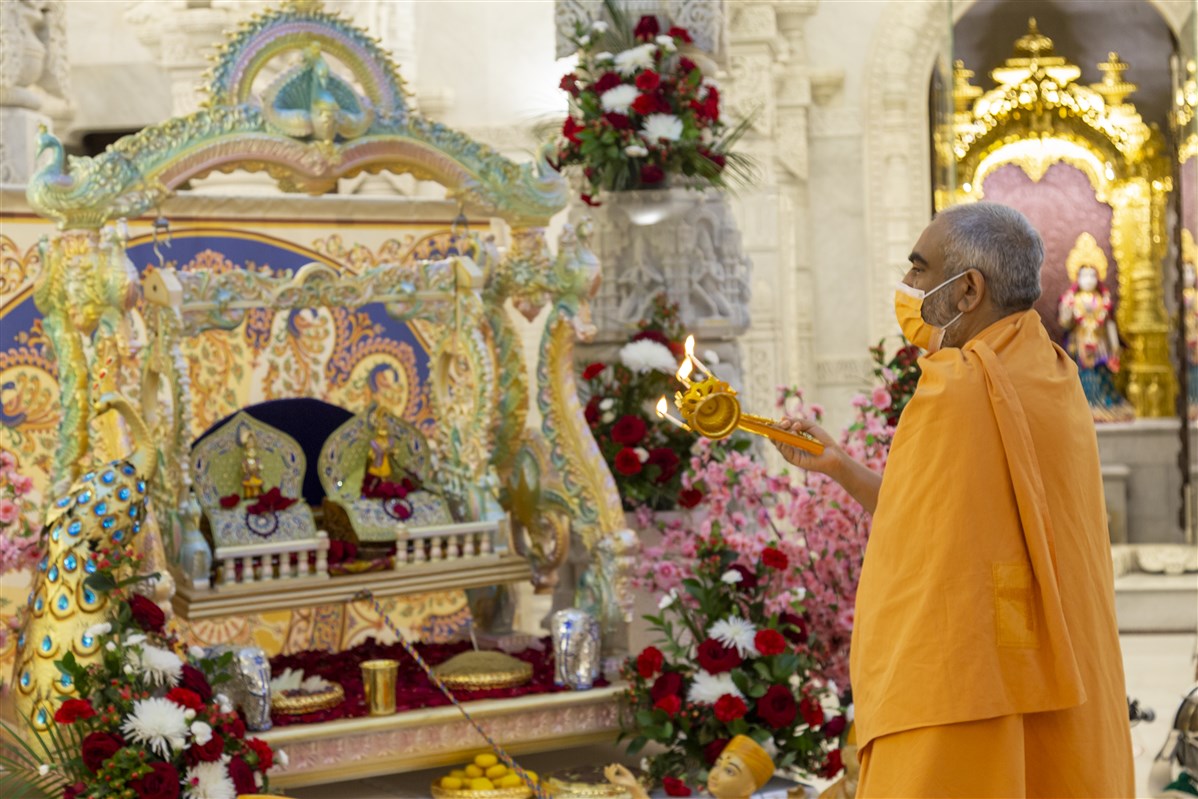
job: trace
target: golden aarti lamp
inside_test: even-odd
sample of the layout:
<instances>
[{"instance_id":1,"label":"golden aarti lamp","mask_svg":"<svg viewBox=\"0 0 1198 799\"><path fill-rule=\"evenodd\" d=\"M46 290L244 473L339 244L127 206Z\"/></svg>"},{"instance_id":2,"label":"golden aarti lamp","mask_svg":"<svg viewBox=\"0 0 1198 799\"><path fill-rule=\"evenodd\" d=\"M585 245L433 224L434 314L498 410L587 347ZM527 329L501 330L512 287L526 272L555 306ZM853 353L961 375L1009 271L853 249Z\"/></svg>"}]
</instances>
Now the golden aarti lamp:
<instances>
[{"instance_id":1,"label":"golden aarti lamp","mask_svg":"<svg viewBox=\"0 0 1198 799\"><path fill-rule=\"evenodd\" d=\"M660 397L655 410L659 417L683 429L696 432L710 439L723 439L738 429L798 448L809 453L818 454L824 450L824 445L814 438L801 432L783 430L777 427L774 420L742 412L736 391L727 382L720 379L694 355L694 336L688 336L685 343L685 358L675 375L684 388L675 393L675 404L683 420L678 419L668 413L666 396ZM702 380L694 381L690 379L696 368L706 376Z\"/></svg>"}]
</instances>

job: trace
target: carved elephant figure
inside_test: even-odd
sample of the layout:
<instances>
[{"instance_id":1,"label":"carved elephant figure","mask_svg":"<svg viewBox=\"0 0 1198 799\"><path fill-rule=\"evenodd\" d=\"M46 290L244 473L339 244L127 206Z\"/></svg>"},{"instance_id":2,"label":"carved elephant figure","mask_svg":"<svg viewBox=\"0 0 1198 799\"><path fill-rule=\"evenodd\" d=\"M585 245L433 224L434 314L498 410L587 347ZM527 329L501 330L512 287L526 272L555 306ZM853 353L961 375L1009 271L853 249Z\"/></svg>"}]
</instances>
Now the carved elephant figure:
<instances>
[{"instance_id":1,"label":"carved elephant figure","mask_svg":"<svg viewBox=\"0 0 1198 799\"><path fill-rule=\"evenodd\" d=\"M222 685L222 691L241 712L244 717L247 728L256 731L271 730L271 668L264 650L259 647L219 645L205 650L206 656L210 658L218 657L227 652L232 652L231 681Z\"/></svg>"}]
</instances>

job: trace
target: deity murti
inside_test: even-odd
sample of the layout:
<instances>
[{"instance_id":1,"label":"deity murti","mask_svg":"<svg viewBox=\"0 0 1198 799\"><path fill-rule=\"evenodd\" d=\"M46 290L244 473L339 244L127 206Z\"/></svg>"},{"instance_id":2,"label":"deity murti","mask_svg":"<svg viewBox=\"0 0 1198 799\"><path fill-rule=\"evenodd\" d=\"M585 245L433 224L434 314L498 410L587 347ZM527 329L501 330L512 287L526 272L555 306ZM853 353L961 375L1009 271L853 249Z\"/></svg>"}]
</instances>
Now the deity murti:
<instances>
[{"instance_id":1,"label":"deity murti","mask_svg":"<svg viewBox=\"0 0 1198 799\"><path fill-rule=\"evenodd\" d=\"M382 482L390 478L392 471L389 454L391 449L391 436L385 421L381 419L377 422L374 437L370 443L371 456L366 468L366 474L375 477Z\"/></svg>"},{"instance_id":2,"label":"deity murti","mask_svg":"<svg viewBox=\"0 0 1198 799\"><path fill-rule=\"evenodd\" d=\"M252 430L247 429L242 437L243 458L242 463L242 496L246 499L252 499L258 497L262 493L263 481L261 475L261 466L256 447L256 437Z\"/></svg>"},{"instance_id":3,"label":"deity murti","mask_svg":"<svg viewBox=\"0 0 1198 799\"><path fill-rule=\"evenodd\" d=\"M1083 233L1079 237L1067 260L1066 268L1072 281L1071 286L1060 296L1058 308L1060 324L1066 332L1066 349L1077 364L1085 395L1097 419L1108 420L1130 417L1129 407L1114 385L1113 374L1118 371L1120 347L1110 294L1104 283L1107 271L1107 258L1091 234Z\"/></svg>"},{"instance_id":4,"label":"deity murti","mask_svg":"<svg viewBox=\"0 0 1198 799\"><path fill-rule=\"evenodd\" d=\"M746 735L738 735L729 742L709 772L707 789L715 799L749 799L753 793L768 783L774 772L774 763L766 750ZM650 799L633 775L623 766L614 764L607 767L605 775L610 783L625 788L633 799Z\"/></svg>"}]
</instances>

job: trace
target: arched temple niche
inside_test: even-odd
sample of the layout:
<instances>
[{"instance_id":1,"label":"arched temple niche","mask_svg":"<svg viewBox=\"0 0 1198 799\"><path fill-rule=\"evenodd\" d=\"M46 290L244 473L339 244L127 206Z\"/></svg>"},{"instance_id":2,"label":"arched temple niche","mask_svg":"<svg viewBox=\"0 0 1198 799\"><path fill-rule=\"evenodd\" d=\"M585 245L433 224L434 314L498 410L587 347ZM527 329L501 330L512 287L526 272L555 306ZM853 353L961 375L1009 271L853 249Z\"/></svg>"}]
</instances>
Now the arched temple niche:
<instances>
[{"instance_id":1,"label":"arched temple niche","mask_svg":"<svg viewBox=\"0 0 1198 799\"><path fill-rule=\"evenodd\" d=\"M864 83L864 129L865 218L868 235L870 324L869 335L873 340L896 332L892 306L893 284L902 271L913 243L932 215L932 165L929 158L929 79L937 59L951 46L950 20L959 21L979 0L934 0L918 3L901 0L889 0L877 24L867 58ZM1181 36L1194 5L1192 0L1120 0L1103 4L1104 9L1119 5L1146 5L1156 10L1173 34ZM1038 6L1042 3L1010 2L1010 6ZM1036 11L1024 11L1023 22ZM1001 47L1008 47L1011 40L1004 40Z\"/></svg>"}]
</instances>

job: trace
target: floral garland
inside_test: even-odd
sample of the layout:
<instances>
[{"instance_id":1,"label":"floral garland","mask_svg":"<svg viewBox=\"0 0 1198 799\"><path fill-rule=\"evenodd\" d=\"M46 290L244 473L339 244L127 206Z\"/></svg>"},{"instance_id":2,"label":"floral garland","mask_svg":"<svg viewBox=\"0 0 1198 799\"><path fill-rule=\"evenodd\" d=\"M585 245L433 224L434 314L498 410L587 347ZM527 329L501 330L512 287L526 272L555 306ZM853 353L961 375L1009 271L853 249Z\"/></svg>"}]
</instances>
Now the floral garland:
<instances>
[{"instance_id":1,"label":"floral garland","mask_svg":"<svg viewBox=\"0 0 1198 799\"><path fill-rule=\"evenodd\" d=\"M659 396L672 394L677 386L674 374L682 357L682 330L676 306L660 295L655 299L651 315L640 323L640 329L619 352L618 360L608 363L597 362L587 365L582 372L584 393L588 395L584 410L585 418L612 472L625 507L630 510L645 506L655 510L670 510L681 502L681 483L683 467L695 442L695 435L661 423L653 409Z\"/></svg>"},{"instance_id":2,"label":"floral garland","mask_svg":"<svg viewBox=\"0 0 1198 799\"><path fill-rule=\"evenodd\" d=\"M749 159L730 150L747 128L746 122L729 128L721 119L719 87L713 78L705 76L696 61L682 53L693 42L687 29L673 26L663 33L655 16L643 16L631 32L618 9L607 3L612 26L602 20L577 25L573 41L578 46L579 60L576 69L562 78L560 88L569 94L570 112L563 124L557 154L559 167L580 166L591 190L580 195L587 204L598 205L595 197L600 190L617 191L661 186L668 176L677 175L716 187L747 180L750 168ZM601 41L618 51L599 50Z\"/></svg>"},{"instance_id":3,"label":"floral garland","mask_svg":"<svg viewBox=\"0 0 1198 799\"><path fill-rule=\"evenodd\" d=\"M154 583L154 576L136 576L142 558L127 547L97 552L97 571L85 582L90 589L108 594L112 611L109 619L83 632L99 644L100 662L83 665L69 652L55 664L74 685L79 698L65 699L54 714L55 723L44 736L16 734L16 744L0 748L0 795L20 795L30 788L39 795L76 799L226 799L268 790L267 773L276 762L286 766L286 757L258 738L246 738L246 727L227 696L217 690L231 676L232 652L211 659L197 646L185 652L178 638L166 629L166 616L158 605L135 589Z\"/></svg>"}]
</instances>

